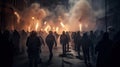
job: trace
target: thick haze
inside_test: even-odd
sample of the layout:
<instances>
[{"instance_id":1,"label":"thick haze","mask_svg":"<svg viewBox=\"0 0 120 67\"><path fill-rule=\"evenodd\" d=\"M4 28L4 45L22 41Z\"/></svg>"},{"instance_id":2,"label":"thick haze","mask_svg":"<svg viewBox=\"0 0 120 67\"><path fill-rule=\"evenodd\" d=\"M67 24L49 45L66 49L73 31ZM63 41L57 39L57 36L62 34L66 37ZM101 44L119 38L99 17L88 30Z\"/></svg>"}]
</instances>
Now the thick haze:
<instances>
[{"instance_id":1,"label":"thick haze","mask_svg":"<svg viewBox=\"0 0 120 67\"><path fill-rule=\"evenodd\" d=\"M96 24L96 18L99 18L104 16L104 1L102 0L96 0L98 1L94 0L69 0L69 6L68 4L69 9L66 9L64 5L60 4L57 5L53 5L52 9L51 7L49 8L41 7L39 3L32 3L31 6L30 6L21 12L21 18L22 22L24 22L21 27L27 31L30 28L32 30L36 29L35 28L36 24L38 24L38 30L43 29L46 27L42 25L46 22L52 27L50 28L55 27L59 27L59 28L62 32L63 30L70 31L80 31L80 23L82 26L82 31L88 31L97 29ZM65 28L60 26L61 21L65 26Z\"/></svg>"}]
</instances>

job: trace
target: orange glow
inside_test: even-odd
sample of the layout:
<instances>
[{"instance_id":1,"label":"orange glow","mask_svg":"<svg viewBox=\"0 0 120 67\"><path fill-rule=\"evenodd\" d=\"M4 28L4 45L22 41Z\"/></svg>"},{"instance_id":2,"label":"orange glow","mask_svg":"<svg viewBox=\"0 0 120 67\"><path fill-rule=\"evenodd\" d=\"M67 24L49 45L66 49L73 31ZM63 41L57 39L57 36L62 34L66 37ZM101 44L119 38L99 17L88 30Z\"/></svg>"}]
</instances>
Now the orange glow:
<instances>
[{"instance_id":1,"label":"orange glow","mask_svg":"<svg viewBox=\"0 0 120 67\"><path fill-rule=\"evenodd\" d=\"M56 31L58 34L59 28L59 27L56 27Z\"/></svg>"},{"instance_id":2,"label":"orange glow","mask_svg":"<svg viewBox=\"0 0 120 67\"><path fill-rule=\"evenodd\" d=\"M36 19L34 18L36 17L32 17L32 20Z\"/></svg>"},{"instance_id":3,"label":"orange glow","mask_svg":"<svg viewBox=\"0 0 120 67\"><path fill-rule=\"evenodd\" d=\"M38 31L38 27L39 25L40 24L36 23L36 26L35 30Z\"/></svg>"},{"instance_id":4,"label":"orange glow","mask_svg":"<svg viewBox=\"0 0 120 67\"><path fill-rule=\"evenodd\" d=\"M28 28L28 32L32 31L30 29L30 25Z\"/></svg>"},{"instance_id":5,"label":"orange glow","mask_svg":"<svg viewBox=\"0 0 120 67\"><path fill-rule=\"evenodd\" d=\"M45 30L46 34L47 33L51 30L51 26L49 25L47 25L44 30Z\"/></svg>"},{"instance_id":6,"label":"orange glow","mask_svg":"<svg viewBox=\"0 0 120 67\"><path fill-rule=\"evenodd\" d=\"M82 24L79 24L79 30L82 31Z\"/></svg>"},{"instance_id":7,"label":"orange glow","mask_svg":"<svg viewBox=\"0 0 120 67\"><path fill-rule=\"evenodd\" d=\"M43 29L40 30L43 31Z\"/></svg>"},{"instance_id":8,"label":"orange glow","mask_svg":"<svg viewBox=\"0 0 120 67\"><path fill-rule=\"evenodd\" d=\"M88 24L85 24L85 28L88 28Z\"/></svg>"},{"instance_id":9,"label":"orange glow","mask_svg":"<svg viewBox=\"0 0 120 67\"><path fill-rule=\"evenodd\" d=\"M60 23L63 28L66 26L61 22L62 23Z\"/></svg>"},{"instance_id":10,"label":"orange glow","mask_svg":"<svg viewBox=\"0 0 120 67\"><path fill-rule=\"evenodd\" d=\"M15 11L14 14L15 14L17 18L17 21L19 24L20 20L20 14L19 16L18 12Z\"/></svg>"}]
</instances>

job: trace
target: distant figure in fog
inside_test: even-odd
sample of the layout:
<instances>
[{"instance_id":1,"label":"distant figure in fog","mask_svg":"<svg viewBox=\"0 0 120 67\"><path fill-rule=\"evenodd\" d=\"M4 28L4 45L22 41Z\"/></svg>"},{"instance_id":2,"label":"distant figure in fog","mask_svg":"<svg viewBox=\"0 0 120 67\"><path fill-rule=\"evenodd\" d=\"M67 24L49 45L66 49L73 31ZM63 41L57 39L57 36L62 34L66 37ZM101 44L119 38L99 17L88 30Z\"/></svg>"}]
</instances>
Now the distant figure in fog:
<instances>
[{"instance_id":1,"label":"distant figure in fog","mask_svg":"<svg viewBox=\"0 0 120 67\"><path fill-rule=\"evenodd\" d=\"M73 38L74 44L74 48L76 52L77 50L77 39L76 41L77 37L77 33L75 32L74 33Z\"/></svg>"},{"instance_id":2,"label":"distant figure in fog","mask_svg":"<svg viewBox=\"0 0 120 67\"><path fill-rule=\"evenodd\" d=\"M20 35L18 31L16 30L15 29L12 35L12 40L14 47L15 51L14 49L15 53L15 54L19 54L20 50Z\"/></svg>"},{"instance_id":3,"label":"distant figure in fog","mask_svg":"<svg viewBox=\"0 0 120 67\"><path fill-rule=\"evenodd\" d=\"M109 67L109 60L110 62L109 58L110 60L110 55L112 47L113 42L111 42L113 41L109 39L109 36L107 32L106 31L103 35L103 37L98 43L95 49L96 53L98 53L97 60L96 67Z\"/></svg>"},{"instance_id":4,"label":"distant figure in fog","mask_svg":"<svg viewBox=\"0 0 120 67\"><path fill-rule=\"evenodd\" d=\"M67 40L68 38L67 43L67 50L65 51L69 51L69 47L70 37L69 32L66 32Z\"/></svg>"},{"instance_id":5,"label":"distant figure in fog","mask_svg":"<svg viewBox=\"0 0 120 67\"><path fill-rule=\"evenodd\" d=\"M65 31L63 31L61 36L60 37L60 43L62 46L62 50L64 57L66 54L66 46L68 42L68 39L66 33L65 35Z\"/></svg>"},{"instance_id":6,"label":"distant figure in fog","mask_svg":"<svg viewBox=\"0 0 120 67\"><path fill-rule=\"evenodd\" d=\"M49 58L48 62L49 64L52 59L53 57L53 52L52 52L54 44L55 44L55 47L57 47L57 43L55 37L56 36L54 36L52 31L49 31L49 33L46 38L45 40L47 45L49 49L50 55L49 53Z\"/></svg>"},{"instance_id":7,"label":"distant figure in fog","mask_svg":"<svg viewBox=\"0 0 120 67\"><path fill-rule=\"evenodd\" d=\"M58 39L59 35L57 32L54 32L54 34L56 38L56 41Z\"/></svg>"},{"instance_id":8,"label":"distant figure in fog","mask_svg":"<svg viewBox=\"0 0 120 67\"><path fill-rule=\"evenodd\" d=\"M95 62L95 47L96 37L93 31L90 31L90 33L89 37L91 41L90 49L90 53L93 61L94 60Z\"/></svg>"},{"instance_id":9,"label":"distant figure in fog","mask_svg":"<svg viewBox=\"0 0 120 67\"><path fill-rule=\"evenodd\" d=\"M13 44L9 39L10 35L9 37L10 33L8 30L6 30L2 33L4 34L0 34L2 35L0 38L0 54L1 52L0 56L1 55L0 59L1 57L0 61L0 65L3 65L0 67L14 67L12 66L13 64L13 52L14 54L13 49Z\"/></svg>"},{"instance_id":10,"label":"distant figure in fog","mask_svg":"<svg viewBox=\"0 0 120 67\"><path fill-rule=\"evenodd\" d=\"M38 63L41 63L40 52L39 52L42 44L41 43L41 42L38 36L37 37L37 33L34 31L33 31L29 34L31 35L27 38L26 47L27 45L27 50L29 62L29 67L33 67L34 64L34 67L38 67Z\"/></svg>"},{"instance_id":11,"label":"distant figure in fog","mask_svg":"<svg viewBox=\"0 0 120 67\"><path fill-rule=\"evenodd\" d=\"M79 59L81 55L80 54L81 42L81 38L80 31L78 31L76 35L76 43L77 49L78 57Z\"/></svg>"},{"instance_id":12,"label":"distant figure in fog","mask_svg":"<svg viewBox=\"0 0 120 67\"><path fill-rule=\"evenodd\" d=\"M54 34L56 41L58 41L59 35L55 30ZM58 45L57 44L57 46L58 46Z\"/></svg>"},{"instance_id":13,"label":"distant figure in fog","mask_svg":"<svg viewBox=\"0 0 120 67\"><path fill-rule=\"evenodd\" d=\"M81 41L82 41L82 47L84 59L86 65L87 67L89 63L90 65L90 53L89 53L91 42L89 38L87 33L84 33Z\"/></svg>"}]
</instances>

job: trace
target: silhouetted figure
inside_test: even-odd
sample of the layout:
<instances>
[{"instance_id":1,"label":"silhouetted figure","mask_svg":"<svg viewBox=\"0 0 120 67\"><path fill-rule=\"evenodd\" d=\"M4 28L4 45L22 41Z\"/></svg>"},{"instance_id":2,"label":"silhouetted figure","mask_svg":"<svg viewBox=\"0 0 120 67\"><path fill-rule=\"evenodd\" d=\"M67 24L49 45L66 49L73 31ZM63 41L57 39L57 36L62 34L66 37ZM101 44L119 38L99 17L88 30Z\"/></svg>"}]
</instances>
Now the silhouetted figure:
<instances>
[{"instance_id":1,"label":"silhouetted figure","mask_svg":"<svg viewBox=\"0 0 120 67\"><path fill-rule=\"evenodd\" d=\"M58 39L59 35L57 32L54 32L54 34L56 38L56 41Z\"/></svg>"},{"instance_id":2,"label":"silhouetted figure","mask_svg":"<svg viewBox=\"0 0 120 67\"><path fill-rule=\"evenodd\" d=\"M90 33L89 37L91 41L90 50L91 56L93 61L95 61L95 47L96 37L93 31L90 31Z\"/></svg>"},{"instance_id":3,"label":"silhouetted figure","mask_svg":"<svg viewBox=\"0 0 120 67\"><path fill-rule=\"evenodd\" d=\"M60 37L60 43L62 46L62 48L63 56L67 55L66 54L66 46L68 42L68 39L66 33L65 35L65 31L63 31L61 36Z\"/></svg>"},{"instance_id":4,"label":"silhouetted figure","mask_svg":"<svg viewBox=\"0 0 120 67\"><path fill-rule=\"evenodd\" d=\"M41 62L40 53L39 53L41 46L42 45L40 40L39 37L38 37L36 32L34 31L33 31L29 34L31 35L27 38L26 47L27 45L27 50L29 61L29 67L33 67L34 64L34 67L38 67L38 63L40 63Z\"/></svg>"},{"instance_id":5,"label":"silhouetted figure","mask_svg":"<svg viewBox=\"0 0 120 67\"><path fill-rule=\"evenodd\" d=\"M111 52L109 56L110 56L109 62L110 60L109 67L120 67L120 62L119 64L120 58L120 53L119 55L120 49L120 31L118 32L117 32L116 36L115 34L113 41L114 39L114 44L113 44Z\"/></svg>"},{"instance_id":6,"label":"silhouetted figure","mask_svg":"<svg viewBox=\"0 0 120 67\"><path fill-rule=\"evenodd\" d=\"M77 34L78 33L74 32L73 38L74 44L74 48L76 52L77 50L77 42L76 37L77 39Z\"/></svg>"},{"instance_id":7,"label":"silhouetted figure","mask_svg":"<svg viewBox=\"0 0 120 67\"><path fill-rule=\"evenodd\" d=\"M112 48L112 44L113 44L112 40L109 39L109 36L107 32L105 32L102 39L99 41L95 49L96 51L97 54L98 52L97 60L96 67L109 67L109 63L110 59L109 61L110 57L111 56L109 56Z\"/></svg>"},{"instance_id":8,"label":"silhouetted figure","mask_svg":"<svg viewBox=\"0 0 120 67\"><path fill-rule=\"evenodd\" d=\"M26 44L27 37L27 33L23 30L21 32L21 41L20 39L21 43L20 45L21 47L21 52L25 52L26 47L25 43Z\"/></svg>"},{"instance_id":9,"label":"silhouetted figure","mask_svg":"<svg viewBox=\"0 0 120 67\"><path fill-rule=\"evenodd\" d=\"M14 47L15 51L14 49L15 53L15 54L19 54L20 50L20 36L19 31L18 33L15 29L12 35L12 40Z\"/></svg>"},{"instance_id":10,"label":"silhouetted figure","mask_svg":"<svg viewBox=\"0 0 120 67\"><path fill-rule=\"evenodd\" d=\"M0 65L3 65L0 67L12 67L13 63L13 52L14 54L13 49L13 44L9 39L10 35L9 37L10 33L8 30L6 30L2 33L4 34L0 34L2 35L0 38L0 59L1 57L0 61Z\"/></svg>"},{"instance_id":11,"label":"silhouetted figure","mask_svg":"<svg viewBox=\"0 0 120 67\"><path fill-rule=\"evenodd\" d=\"M43 36L38 35L40 36L38 36L42 44L45 46L45 43L43 38L41 37Z\"/></svg>"},{"instance_id":12,"label":"silhouetted figure","mask_svg":"<svg viewBox=\"0 0 120 67\"><path fill-rule=\"evenodd\" d=\"M75 48L75 38L76 32L72 32L71 37L73 42L74 50Z\"/></svg>"},{"instance_id":13,"label":"silhouetted figure","mask_svg":"<svg viewBox=\"0 0 120 67\"><path fill-rule=\"evenodd\" d=\"M56 41L58 41L59 35L55 30L54 34Z\"/></svg>"},{"instance_id":14,"label":"silhouetted figure","mask_svg":"<svg viewBox=\"0 0 120 67\"><path fill-rule=\"evenodd\" d=\"M50 55L49 53L49 58L48 62L49 64L52 59L53 57L53 52L52 52L54 44L55 44L55 47L57 47L57 44L54 36L52 31L49 31L49 33L46 38L45 40L47 45L49 49Z\"/></svg>"},{"instance_id":15,"label":"silhouetted figure","mask_svg":"<svg viewBox=\"0 0 120 67\"><path fill-rule=\"evenodd\" d=\"M103 37L104 31L100 31L99 35L97 37L97 42L99 42Z\"/></svg>"},{"instance_id":16,"label":"silhouetted figure","mask_svg":"<svg viewBox=\"0 0 120 67\"><path fill-rule=\"evenodd\" d=\"M87 67L90 63L90 56L89 51L91 43L90 39L89 38L87 33L84 33L81 41L82 43L82 47L84 59L86 65Z\"/></svg>"},{"instance_id":17,"label":"silhouetted figure","mask_svg":"<svg viewBox=\"0 0 120 67\"><path fill-rule=\"evenodd\" d=\"M76 35L76 41L77 49L78 57L79 59L81 55L80 54L81 42L81 38L80 31L78 31Z\"/></svg>"},{"instance_id":18,"label":"silhouetted figure","mask_svg":"<svg viewBox=\"0 0 120 67\"><path fill-rule=\"evenodd\" d=\"M65 51L69 51L69 47L70 37L69 32L66 32L67 40L68 38L67 43L67 50Z\"/></svg>"}]
</instances>

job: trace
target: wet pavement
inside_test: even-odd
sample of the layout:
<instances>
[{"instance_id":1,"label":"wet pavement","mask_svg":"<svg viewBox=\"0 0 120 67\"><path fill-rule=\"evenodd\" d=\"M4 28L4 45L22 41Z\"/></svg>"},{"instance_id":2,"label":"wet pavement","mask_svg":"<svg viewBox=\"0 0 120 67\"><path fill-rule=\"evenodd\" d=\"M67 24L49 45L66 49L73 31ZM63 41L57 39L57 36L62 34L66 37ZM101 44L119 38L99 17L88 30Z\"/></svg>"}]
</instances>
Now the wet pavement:
<instances>
[{"instance_id":1,"label":"wet pavement","mask_svg":"<svg viewBox=\"0 0 120 67\"><path fill-rule=\"evenodd\" d=\"M42 46L42 51L41 56L40 54L43 63L38 65L40 66L38 67L86 67L84 63L84 60L82 59L83 60L79 59L76 58L77 54L72 48L71 46L70 49L71 52L68 52L68 53L67 57L61 57L58 55L62 54L62 48L60 44L59 43L58 47L53 49L53 54L54 54L53 58L51 62L51 64L47 65L46 63L49 57L49 52L47 46ZM14 62L13 67L28 67L28 62L27 53L25 52L24 54L20 54L14 57ZM82 56L82 51L81 54Z\"/></svg>"}]
</instances>

